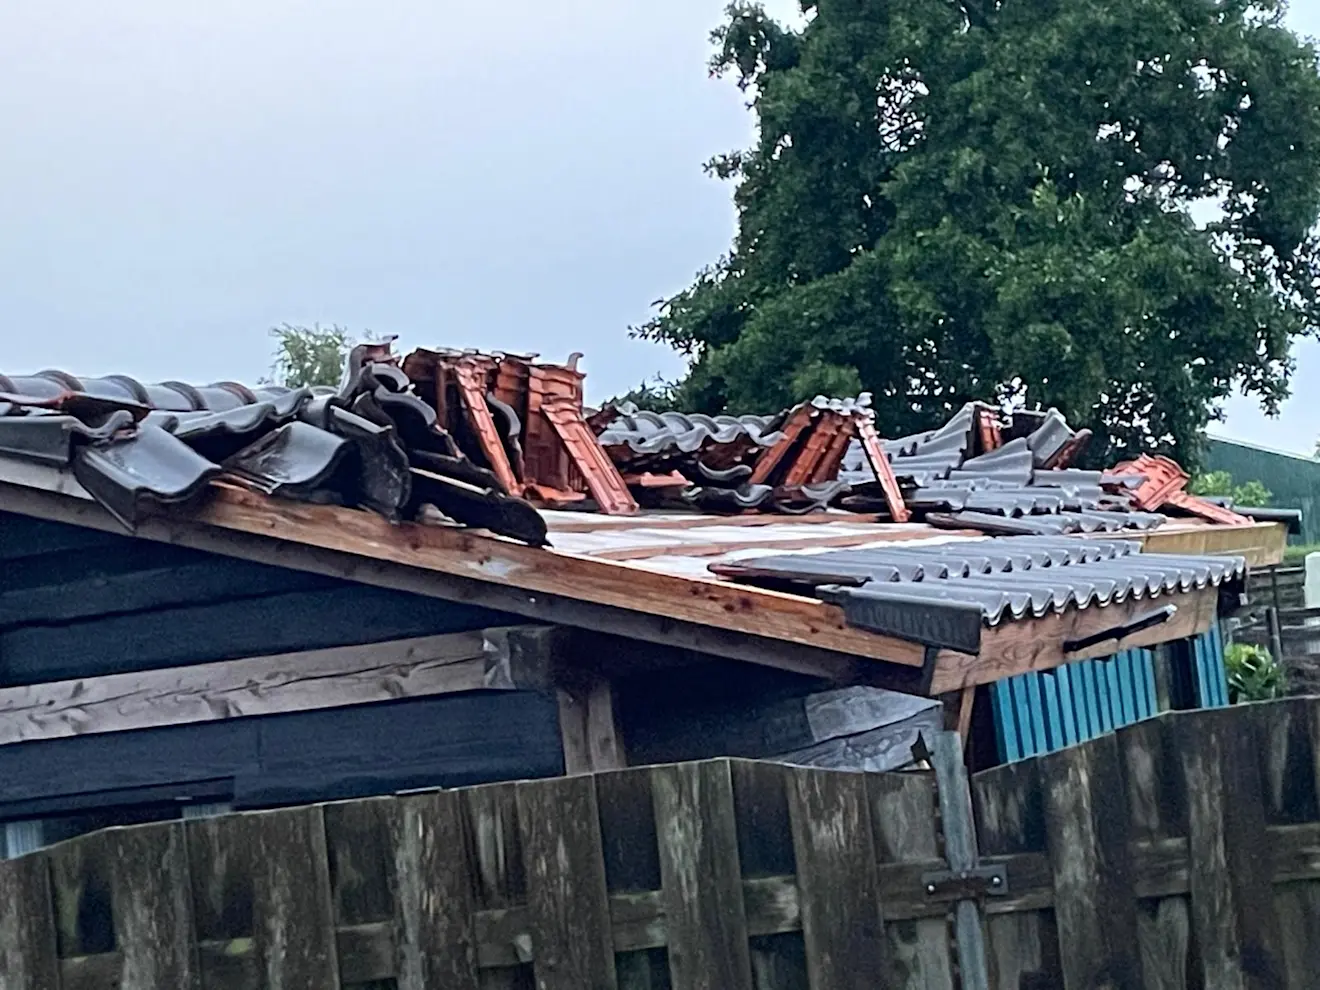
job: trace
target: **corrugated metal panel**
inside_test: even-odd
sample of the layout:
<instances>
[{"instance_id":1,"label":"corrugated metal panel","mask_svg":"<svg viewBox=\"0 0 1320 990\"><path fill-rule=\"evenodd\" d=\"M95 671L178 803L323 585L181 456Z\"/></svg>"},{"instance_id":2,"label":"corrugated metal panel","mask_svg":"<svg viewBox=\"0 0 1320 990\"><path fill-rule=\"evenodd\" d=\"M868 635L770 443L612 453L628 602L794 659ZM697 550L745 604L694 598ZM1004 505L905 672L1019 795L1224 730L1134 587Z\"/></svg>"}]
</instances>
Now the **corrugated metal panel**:
<instances>
[{"instance_id":1,"label":"corrugated metal panel","mask_svg":"<svg viewBox=\"0 0 1320 990\"><path fill-rule=\"evenodd\" d=\"M810 587L818 597L841 605L850 624L878 632L974 653L979 645L980 627L1007 619L1038 617L1072 608L1096 607L1222 584L1245 575L1245 560L1234 557L1194 557L1140 553L1140 543L1046 537L1018 537L949 546L908 548L892 547L764 557L751 561L711 565L716 574L755 584Z\"/></svg>"},{"instance_id":2,"label":"corrugated metal panel","mask_svg":"<svg viewBox=\"0 0 1320 990\"><path fill-rule=\"evenodd\" d=\"M991 687L992 707L1000 758L1009 762L1062 749L1158 714L1155 692L1153 652L1135 648L1107 658L1074 662L1048 671L1027 673L995 682Z\"/></svg>"}]
</instances>

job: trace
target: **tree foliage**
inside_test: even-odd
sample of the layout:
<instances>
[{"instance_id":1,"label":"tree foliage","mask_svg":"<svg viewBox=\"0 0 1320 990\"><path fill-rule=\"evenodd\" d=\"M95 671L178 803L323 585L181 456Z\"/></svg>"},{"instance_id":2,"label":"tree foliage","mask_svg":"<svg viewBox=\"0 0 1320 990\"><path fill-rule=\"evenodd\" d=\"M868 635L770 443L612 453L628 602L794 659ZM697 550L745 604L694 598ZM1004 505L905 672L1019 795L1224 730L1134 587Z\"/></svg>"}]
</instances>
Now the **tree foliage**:
<instances>
[{"instance_id":1,"label":"tree foliage","mask_svg":"<svg viewBox=\"0 0 1320 990\"><path fill-rule=\"evenodd\" d=\"M749 95L760 126L756 146L714 159L708 170L735 183L739 228L732 250L634 332L670 344L693 359L680 397L703 410L779 408L817 392L873 391L881 425L892 435L934 425L970 398L1061 408L1074 424L1095 429L1102 451L1188 448L1235 385L1273 409L1287 395L1290 339L1320 325L1320 247L1312 230L1320 210L1320 78L1315 51L1281 26L1281 3L1216 0L802 0L806 27L788 30L751 3L735 3L714 36L713 72L731 76Z\"/></svg>"},{"instance_id":2,"label":"tree foliage","mask_svg":"<svg viewBox=\"0 0 1320 990\"><path fill-rule=\"evenodd\" d=\"M314 386L337 386L340 382L346 358L356 340L347 329L336 324L324 329L318 323L312 327L284 324L269 331L276 342L276 350L272 368L272 381L291 388Z\"/></svg>"},{"instance_id":3,"label":"tree foliage","mask_svg":"<svg viewBox=\"0 0 1320 990\"><path fill-rule=\"evenodd\" d=\"M1189 486L1191 493L1198 495L1230 498L1235 505L1247 507L1268 507L1274 495L1258 480L1251 480L1238 485L1229 471L1215 471L1197 476Z\"/></svg>"}]
</instances>

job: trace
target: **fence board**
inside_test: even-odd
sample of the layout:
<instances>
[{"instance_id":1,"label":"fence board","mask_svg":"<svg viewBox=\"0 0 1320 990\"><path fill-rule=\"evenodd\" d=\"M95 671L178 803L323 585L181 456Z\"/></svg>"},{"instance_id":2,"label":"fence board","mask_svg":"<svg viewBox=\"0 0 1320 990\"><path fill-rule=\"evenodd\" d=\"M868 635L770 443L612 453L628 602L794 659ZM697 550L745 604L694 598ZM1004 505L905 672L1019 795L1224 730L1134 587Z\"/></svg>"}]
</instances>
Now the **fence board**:
<instances>
[{"instance_id":1,"label":"fence board","mask_svg":"<svg viewBox=\"0 0 1320 990\"><path fill-rule=\"evenodd\" d=\"M1174 721L1187 798L1192 915L1197 935L1202 974L1207 990L1240 987L1270 989L1283 985L1277 921L1274 913L1270 853L1261 840L1265 825L1256 753L1247 751L1233 730L1232 710L1203 711L1199 718Z\"/></svg>"},{"instance_id":2,"label":"fence board","mask_svg":"<svg viewBox=\"0 0 1320 990\"><path fill-rule=\"evenodd\" d=\"M193 881L193 902L199 939L220 943L213 952L202 954L202 980L204 988L338 986L339 977L322 808L318 806L294 810L233 815L187 822L187 842Z\"/></svg>"},{"instance_id":3,"label":"fence board","mask_svg":"<svg viewBox=\"0 0 1320 990\"><path fill-rule=\"evenodd\" d=\"M1109 982L1115 986L1136 986L1140 977L1134 891L1130 859L1128 816L1121 802L1114 799L1124 791L1116 738L1108 735L1085 747L1067 749L1042 761L1045 829L1052 868L1059 945L1065 988L1080 990Z\"/></svg>"},{"instance_id":4,"label":"fence board","mask_svg":"<svg viewBox=\"0 0 1320 990\"><path fill-rule=\"evenodd\" d=\"M794 770L788 775L788 797L801 902L801 916L811 987L835 990L870 990L885 964L883 924L864 775L844 773L830 775Z\"/></svg>"},{"instance_id":5,"label":"fence board","mask_svg":"<svg viewBox=\"0 0 1320 990\"><path fill-rule=\"evenodd\" d=\"M518 817L524 851L535 973L539 990L617 990L610 913L602 853L594 779L590 775L519 784L517 792Z\"/></svg>"},{"instance_id":6,"label":"fence board","mask_svg":"<svg viewBox=\"0 0 1320 990\"><path fill-rule=\"evenodd\" d=\"M0 986L7 990L45 990L59 987L55 929L47 860L39 856L28 856L18 860L0 861Z\"/></svg>"},{"instance_id":7,"label":"fence board","mask_svg":"<svg viewBox=\"0 0 1320 990\"><path fill-rule=\"evenodd\" d=\"M745 884L762 879L795 874L796 868L787 787L787 771L785 767L764 763L739 762L732 763L731 772L737 823L740 864ZM785 925L786 932L754 934L749 945L755 990L810 990L806 953L798 915L794 923Z\"/></svg>"},{"instance_id":8,"label":"fence board","mask_svg":"<svg viewBox=\"0 0 1320 990\"><path fill-rule=\"evenodd\" d=\"M471 862L459 793L451 791L413 795L402 800L402 834L397 853L403 950L400 960L399 990L429 990L434 987L476 990L479 985L474 886L470 869Z\"/></svg>"},{"instance_id":9,"label":"fence board","mask_svg":"<svg viewBox=\"0 0 1320 990\"><path fill-rule=\"evenodd\" d=\"M869 776L867 785L877 862L881 864L913 863L928 868L941 868L936 809L937 804L934 777L928 774L885 774ZM937 917L889 921L886 925L889 965L886 986L901 990L953 990L955 985L948 916L944 914Z\"/></svg>"},{"instance_id":10,"label":"fence board","mask_svg":"<svg viewBox=\"0 0 1320 990\"><path fill-rule=\"evenodd\" d=\"M1046 852L1045 825L1039 771L1040 759L1011 764L977 775L972 782L979 845L982 856L1004 856ZM1024 910L1010 913L992 914L987 919L987 949L991 974L991 986L1005 990L1018 987L1062 985L1053 910ZM1010 871L1010 886L1016 889L1017 883Z\"/></svg>"},{"instance_id":11,"label":"fence board","mask_svg":"<svg viewBox=\"0 0 1320 990\"><path fill-rule=\"evenodd\" d=\"M727 763L717 761L656 768L651 775L672 985L678 990L751 990L752 982L747 929L734 814L732 781Z\"/></svg>"}]
</instances>

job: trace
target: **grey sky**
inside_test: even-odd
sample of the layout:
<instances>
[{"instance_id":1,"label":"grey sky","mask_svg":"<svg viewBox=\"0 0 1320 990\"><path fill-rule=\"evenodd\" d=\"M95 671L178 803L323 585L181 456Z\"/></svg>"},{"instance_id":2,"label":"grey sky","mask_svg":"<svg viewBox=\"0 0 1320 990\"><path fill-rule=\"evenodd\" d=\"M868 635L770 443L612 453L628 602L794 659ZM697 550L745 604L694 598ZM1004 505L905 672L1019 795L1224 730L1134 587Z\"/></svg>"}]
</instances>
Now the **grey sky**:
<instances>
[{"instance_id":1,"label":"grey sky","mask_svg":"<svg viewBox=\"0 0 1320 990\"><path fill-rule=\"evenodd\" d=\"M749 141L752 123L736 88L706 79L707 33L718 21L724 0L513 0L473 5L421 0L144 0L0 1L0 308L5 324L0 372L58 367L84 374L123 372L148 380L254 380L269 368L268 326L282 321L335 323L399 334L406 345L442 344L536 351L552 359L583 350L590 394L599 397L682 367L668 350L627 339L626 326L646 319L652 301L685 285L695 270L727 249L734 229L729 187L702 176L702 161ZM1279 421L1263 420L1248 403L1232 404L1226 432L1261 443L1309 451L1320 428L1313 393L1320 385L1320 345L1302 346L1297 392ZM1320 0L1303 0L1290 15L1296 29L1320 36ZM770 9L790 14L794 0L771 0Z\"/></svg>"}]
</instances>

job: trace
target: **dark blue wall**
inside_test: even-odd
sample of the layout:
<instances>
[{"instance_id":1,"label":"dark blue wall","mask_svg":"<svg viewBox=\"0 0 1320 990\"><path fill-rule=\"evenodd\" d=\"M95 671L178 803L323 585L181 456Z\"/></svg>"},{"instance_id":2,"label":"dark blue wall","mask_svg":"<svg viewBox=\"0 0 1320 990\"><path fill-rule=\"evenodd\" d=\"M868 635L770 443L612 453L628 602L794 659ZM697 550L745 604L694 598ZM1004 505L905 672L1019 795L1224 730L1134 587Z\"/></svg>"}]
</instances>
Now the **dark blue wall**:
<instances>
[{"instance_id":1,"label":"dark blue wall","mask_svg":"<svg viewBox=\"0 0 1320 990\"><path fill-rule=\"evenodd\" d=\"M0 687L517 624L525 620L498 612L0 512ZM254 807L562 773L556 704L551 697L529 692L479 692L463 695L0 746L0 819L55 816L89 808L136 808L194 799Z\"/></svg>"}]
</instances>

